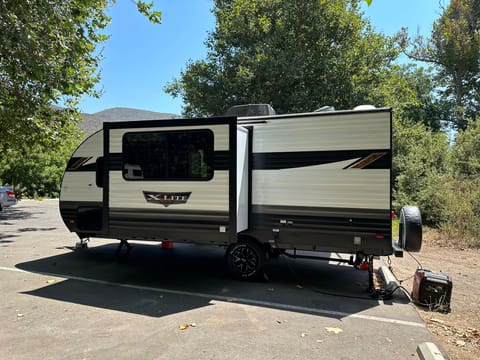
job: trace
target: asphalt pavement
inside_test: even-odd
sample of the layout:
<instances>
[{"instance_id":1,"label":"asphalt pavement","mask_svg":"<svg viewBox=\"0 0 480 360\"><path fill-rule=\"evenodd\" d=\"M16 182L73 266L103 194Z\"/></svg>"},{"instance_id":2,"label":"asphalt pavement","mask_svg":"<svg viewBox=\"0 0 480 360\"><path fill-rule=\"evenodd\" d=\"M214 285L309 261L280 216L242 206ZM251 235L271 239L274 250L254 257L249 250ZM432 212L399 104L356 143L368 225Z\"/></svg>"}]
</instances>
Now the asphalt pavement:
<instances>
[{"instance_id":1,"label":"asphalt pavement","mask_svg":"<svg viewBox=\"0 0 480 360\"><path fill-rule=\"evenodd\" d=\"M368 274L341 263L280 258L269 261L266 270L269 280L261 282L242 282L231 279L224 267L224 248L189 244L175 244L174 249L162 249L158 243L135 242L128 256L115 256L118 241L105 239L91 239L88 249L75 249L76 236L68 232L59 215L57 200L34 201L26 200L0 213L0 359L296 359L418 359L417 348L422 343L435 341L408 298L399 294L388 300L373 299L367 292Z\"/></svg>"}]
</instances>

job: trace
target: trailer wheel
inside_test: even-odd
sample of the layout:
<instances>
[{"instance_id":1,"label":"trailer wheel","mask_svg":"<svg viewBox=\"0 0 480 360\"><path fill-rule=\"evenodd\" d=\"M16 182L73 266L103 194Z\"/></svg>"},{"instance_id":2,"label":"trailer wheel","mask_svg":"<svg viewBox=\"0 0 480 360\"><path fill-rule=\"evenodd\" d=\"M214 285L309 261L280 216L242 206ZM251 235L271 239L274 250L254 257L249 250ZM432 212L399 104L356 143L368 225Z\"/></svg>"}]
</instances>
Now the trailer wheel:
<instances>
[{"instance_id":1,"label":"trailer wheel","mask_svg":"<svg viewBox=\"0 0 480 360\"><path fill-rule=\"evenodd\" d=\"M252 240L240 240L240 241L229 246L226 252L226 261L228 269L235 278L245 280L251 280L261 275L266 261L266 251L258 244Z\"/></svg>"},{"instance_id":2,"label":"trailer wheel","mask_svg":"<svg viewBox=\"0 0 480 360\"><path fill-rule=\"evenodd\" d=\"M400 218L399 239L401 247L408 251L412 251L415 252L420 251L422 243L422 219L420 211L417 206L406 206L401 209L400 214Z\"/></svg>"}]
</instances>

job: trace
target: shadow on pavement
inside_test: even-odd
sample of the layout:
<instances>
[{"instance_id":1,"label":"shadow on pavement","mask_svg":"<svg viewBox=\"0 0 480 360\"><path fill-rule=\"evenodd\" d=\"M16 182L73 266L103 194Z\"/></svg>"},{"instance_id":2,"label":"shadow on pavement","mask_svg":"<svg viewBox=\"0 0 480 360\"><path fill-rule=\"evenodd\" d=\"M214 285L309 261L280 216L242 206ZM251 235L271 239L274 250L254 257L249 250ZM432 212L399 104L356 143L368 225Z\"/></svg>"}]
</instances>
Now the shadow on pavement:
<instances>
[{"instance_id":1,"label":"shadow on pavement","mask_svg":"<svg viewBox=\"0 0 480 360\"><path fill-rule=\"evenodd\" d=\"M32 213L31 211L27 211L23 208L15 206L10 206L12 207L7 207L0 211L0 224L3 225L12 225L7 221L18 220L23 220L28 219L32 217Z\"/></svg>"},{"instance_id":2,"label":"shadow on pavement","mask_svg":"<svg viewBox=\"0 0 480 360\"><path fill-rule=\"evenodd\" d=\"M224 248L187 244L175 244L174 249L166 250L155 244L133 244L133 249L127 257L115 257L117 242L64 253L59 255L17 264L17 268L31 272L63 277L67 279L26 293L30 295L107 309L158 317L208 306L214 301L225 301L243 303L259 306L340 318L378 306L378 302L370 297L366 290L368 283L368 274L347 266L312 260L294 260L282 257L270 261L265 269L270 281L260 282L244 282L232 280L226 270L224 263Z\"/></svg>"}]
</instances>

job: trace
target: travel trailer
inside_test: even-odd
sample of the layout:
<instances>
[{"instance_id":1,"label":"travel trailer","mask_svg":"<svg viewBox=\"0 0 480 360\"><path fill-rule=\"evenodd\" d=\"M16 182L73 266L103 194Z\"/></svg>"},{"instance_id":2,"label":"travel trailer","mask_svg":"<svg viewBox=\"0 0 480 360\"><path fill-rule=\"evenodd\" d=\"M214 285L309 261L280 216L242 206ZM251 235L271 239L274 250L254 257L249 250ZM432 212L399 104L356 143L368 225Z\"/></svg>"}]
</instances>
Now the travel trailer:
<instances>
[{"instance_id":1,"label":"travel trailer","mask_svg":"<svg viewBox=\"0 0 480 360\"><path fill-rule=\"evenodd\" d=\"M63 178L60 199L60 211L67 228L83 239L95 237L120 239L120 246L128 244L127 240L147 240L163 242L183 242L225 246L226 262L233 275L239 278L253 279L260 274L269 255L305 256L305 251L346 253L351 255L347 262L357 267L372 267L374 256L401 255L403 249L418 251L421 245L421 215L416 207L404 207L400 214L400 240L394 241L392 237L392 111L387 108L362 107L356 110L276 115L270 110L259 116L235 117L235 108L229 116L198 119L157 120L104 123L103 128L86 139L72 155ZM252 113L239 106L239 113Z\"/></svg>"}]
</instances>

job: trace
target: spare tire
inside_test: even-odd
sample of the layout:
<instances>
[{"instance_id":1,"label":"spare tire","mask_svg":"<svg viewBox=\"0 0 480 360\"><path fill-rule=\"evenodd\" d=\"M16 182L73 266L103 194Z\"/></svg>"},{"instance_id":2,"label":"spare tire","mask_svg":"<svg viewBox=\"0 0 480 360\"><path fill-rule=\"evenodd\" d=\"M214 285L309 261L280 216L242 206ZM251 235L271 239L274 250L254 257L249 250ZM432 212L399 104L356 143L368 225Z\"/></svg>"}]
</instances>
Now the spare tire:
<instances>
[{"instance_id":1,"label":"spare tire","mask_svg":"<svg viewBox=\"0 0 480 360\"><path fill-rule=\"evenodd\" d=\"M422 243L422 219L420 211L418 207L414 206L406 206L401 209L400 214L400 218L399 241L402 248L408 251L416 252L420 251Z\"/></svg>"}]
</instances>

